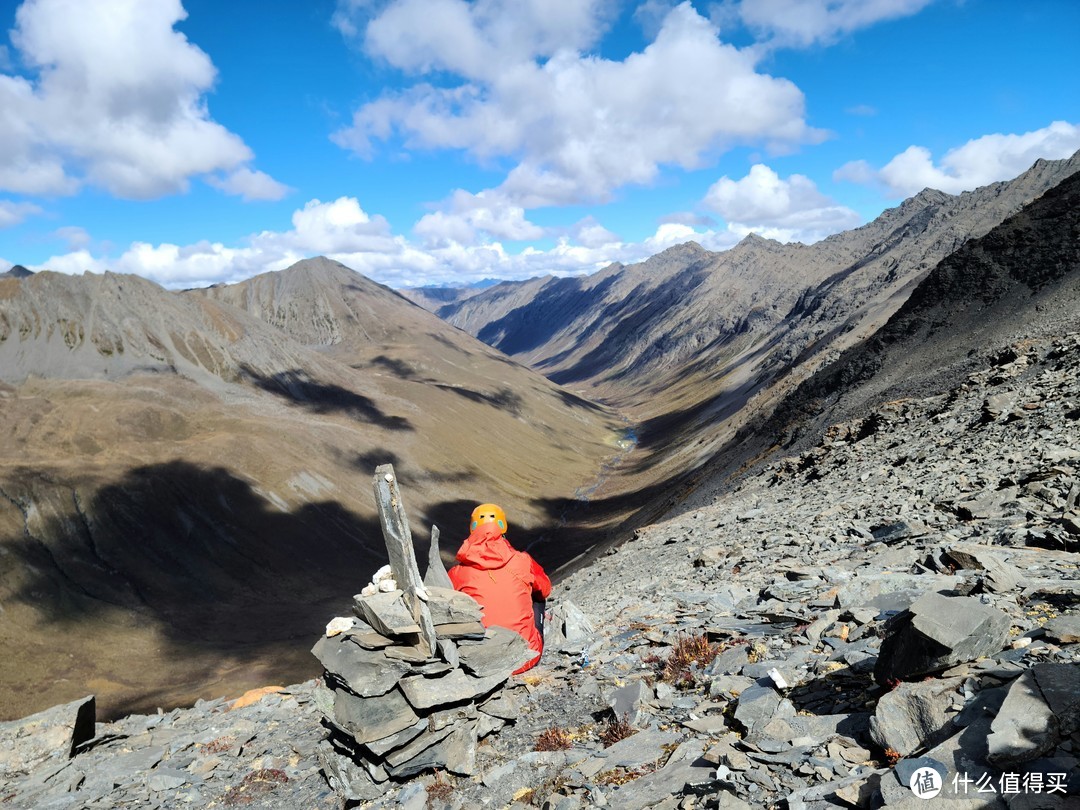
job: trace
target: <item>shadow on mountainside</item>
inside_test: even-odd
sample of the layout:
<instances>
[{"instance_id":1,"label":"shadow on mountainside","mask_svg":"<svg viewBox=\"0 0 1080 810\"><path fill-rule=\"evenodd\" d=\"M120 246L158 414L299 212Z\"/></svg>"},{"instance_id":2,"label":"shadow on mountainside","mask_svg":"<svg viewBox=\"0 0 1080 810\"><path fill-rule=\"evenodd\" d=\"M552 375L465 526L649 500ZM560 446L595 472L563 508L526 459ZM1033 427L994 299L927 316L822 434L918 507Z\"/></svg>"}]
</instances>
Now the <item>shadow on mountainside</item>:
<instances>
[{"instance_id":1,"label":"shadow on mountainside","mask_svg":"<svg viewBox=\"0 0 1080 810\"><path fill-rule=\"evenodd\" d=\"M152 709L147 690L162 684L178 685L172 665L211 652L235 661L238 667L260 667L269 679L290 683L317 675L317 663L307 655L280 656L280 643L293 638L291 648L306 653L331 614L349 611L349 600L387 558L378 520L365 520L333 501L309 503L291 512L280 511L247 483L221 468L206 469L179 461L131 470L123 480L88 494L54 485L41 475L42 492L35 492L34 474L20 475L24 493L14 493L7 487L7 500L17 505L24 498L48 518L30 523L22 535L0 538L18 582L7 602L32 606L40 624L29 632L38 656L55 656L59 666L80 655L80 649L119 614L138 618L137 625L152 625L164 648L159 661L128 662L132 668L124 673L130 686L105 707L105 713ZM75 673L66 676L73 686L72 699L90 691ZM201 684L198 671L181 676L194 693ZM58 639L41 650L40 638Z\"/></svg>"},{"instance_id":2,"label":"shadow on mountainside","mask_svg":"<svg viewBox=\"0 0 1080 810\"><path fill-rule=\"evenodd\" d=\"M411 424L403 417L387 415L369 398L338 385L325 383L315 380L303 369L293 369L265 376L247 364L241 366L241 374L258 387L268 392L284 398L294 404L316 413L324 414L334 412L343 413L353 418L390 430L414 430Z\"/></svg>"},{"instance_id":3,"label":"shadow on mountainside","mask_svg":"<svg viewBox=\"0 0 1080 810\"><path fill-rule=\"evenodd\" d=\"M709 274L707 268L693 265L658 288L644 282L637 285L629 294L607 305L592 322L589 328L590 333L599 331L604 337L601 344L586 354L571 367L548 374L544 369L549 369L566 357L564 353L538 364L536 368L554 382L563 385L589 379L621 366L632 357L639 360L634 348L657 331L667 312L671 311L707 279ZM662 339L651 344L662 353Z\"/></svg>"},{"instance_id":4,"label":"shadow on mountainside","mask_svg":"<svg viewBox=\"0 0 1080 810\"><path fill-rule=\"evenodd\" d=\"M613 285L617 278L612 276L589 290L583 289L585 280L579 277L555 279L542 288L533 300L484 326L477 335L480 341L492 346L509 355L530 351L549 342L564 328L569 326Z\"/></svg>"}]
</instances>

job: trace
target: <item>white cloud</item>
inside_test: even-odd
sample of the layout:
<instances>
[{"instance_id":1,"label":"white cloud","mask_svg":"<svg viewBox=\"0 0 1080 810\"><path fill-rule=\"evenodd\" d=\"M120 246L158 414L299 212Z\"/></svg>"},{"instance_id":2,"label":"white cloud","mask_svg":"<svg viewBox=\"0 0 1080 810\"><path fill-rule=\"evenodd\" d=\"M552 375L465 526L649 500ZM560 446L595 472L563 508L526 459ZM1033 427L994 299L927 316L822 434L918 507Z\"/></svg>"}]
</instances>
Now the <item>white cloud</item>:
<instances>
[{"instance_id":1,"label":"white cloud","mask_svg":"<svg viewBox=\"0 0 1080 810\"><path fill-rule=\"evenodd\" d=\"M545 230L526 220L524 209L507 201L504 195L491 191L483 191L475 195L459 189L455 191L443 209L424 216L418 221L413 230L430 247L444 245L453 242L464 245L472 245L488 237L517 241L541 239L545 234Z\"/></svg>"},{"instance_id":2,"label":"white cloud","mask_svg":"<svg viewBox=\"0 0 1080 810\"><path fill-rule=\"evenodd\" d=\"M389 225L382 216L372 217L363 210L355 198L342 197L332 202L324 203L316 199L309 202L291 216L294 230L280 236L266 232L253 240L256 246L263 247L280 245L285 248L310 255L365 251L384 252L391 246L393 240Z\"/></svg>"},{"instance_id":3,"label":"white cloud","mask_svg":"<svg viewBox=\"0 0 1080 810\"><path fill-rule=\"evenodd\" d=\"M711 186L702 203L723 217L732 231L743 235L752 232L782 241L814 242L829 235L857 226L861 219L856 212L838 204L819 192L812 180L796 173L785 180L767 166L756 163L745 177L737 181L724 176Z\"/></svg>"},{"instance_id":4,"label":"white cloud","mask_svg":"<svg viewBox=\"0 0 1080 810\"><path fill-rule=\"evenodd\" d=\"M619 243L620 239L616 234L604 227L593 216L589 216L571 226L570 233L573 241L587 248L601 248Z\"/></svg>"},{"instance_id":5,"label":"white cloud","mask_svg":"<svg viewBox=\"0 0 1080 810\"><path fill-rule=\"evenodd\" d=\"M5 200L0 200L0 228L4 228L11 227L20 223L28 217L42 213L42 209L34 204L24 202L18 203Z\"/></svg>"},{"instance_id":6,"label":"white cloud","mask_svg":"<svg viewBox=\"0 0 1080 810\"><path fill-rule=\"evenodd\" d=\"M110 268L103 259L93 256L88 250L82 249L52 257L46 262L41 265L31 265L27 268L37 272L44 270L50 270L71 275L79 275L85 272L102 273ZM149 278L153 277L148 273L139 273Z\"/></svg>"},{"instance_id":7,"label":"white cloud","mask_svg":"<svg viewBox=\"0 0 1080 810\"><path fill-rule=\"evenodd\" d=\"M833 181L846 181L866 185L876 184L878 176L876 171L866 160L857 160L846 163L833 172Z\"/></svg>"},{"instance_id":8,"label":"white cloud","mask_svg":"<svg viewBox=\"0 0 1080 810\"><path fill-rule=\"evenodd\" d=\"M208 56L172 27L187 16L178 0L96 0L92 3L69 0L27 0L18 8L11 41L37 78L0 74L0 189L33 194L71 194L87 183L125 198L144 199L187 190L190 177L242 169L254 156L241 139L210 118L204 98L216 79L216 71Z\"/></svg>"},{"instance_id":9,"label":"white cloud","mask_svg":"<svg viewBox=\"0 0 1080 810\"><path fill-rule=\"evenodd\" d=\"M470 78L490 77L515 64L567 50L575 51L589 48L598 40L615 5L613 0L398 0L383 4L377 14L371 15L372 3L355 0L340 0L332 22L348 37L360 39L367 52L402 70L413 73L447 71Z\"/></svg>"},{"instance_id":10,"label":"white cloud","mask_svg":"<svg viewBox=\"0 0 1080 810\"><path fill-rule=\"evenodd\" d=\"M283 198L291 191L289 187L275 180L266 173L245 167L240 167L224 177L207 176L206 180L208 184L232 195L241 196L244 201L263 200L270 200L275 201Z\"/></svg>"},{"instance_id":11,"label":"white cloud","mask_svg":"<svg viewBox=\"0 0 1080 810\"><path fill-rule=\"evenodd\" d=\"M90 235L84 228L76 226L65 226L56 230L54 234L65 242L69 250L76 250L88 247L92 240Z\"/></svg>"},{"instance_id":12,"label":"white cloud","mask_svg":"<svg viewBox=\"0 0 1080 810\"><path fill-rule=\"evenodd\" d=\"M36 271L45 269L74 274L110 271L140 275L170 288L200 287L215 283L239 281L259 273L283 269L304 258L324 254L376 280L397 287L439 283L476 281L488 278L522 279L549 274L565 276L597 271L614 261L629 263L639 261L670 246L693 239L712 249L730 248L738 239L728 232L698 231L686 225L663 223L653 235L639 242L624 242L590 217L578 222L547 251L529 247L513 255L498 241L472 245L449 239L434 247L423 247L391 232L385 218L366 213L355 198L345 197L329 202L312 200L293 213L291 230L260 232L233 246L204 240L190 245L134 243L114 257L98 255L77 243L89 237L80 229L70 229L70 250L29 268Z\"/></svg>"},{"instance_id":13,"label":"white cloud","mask_svg":"<svg viewBox=\"0 0 1080 810\"><path fill-rule=\"evenodd\" d=\"M757 36L771 46L806 47L817 43L826 44L833 42L842 36L883 21L909 16L919 12L935 0L740 0L720 4L714 10L714 18L718 20L738 19Z\"/></svg>"},{"instance_id":14,"label":"white cloud","mask_svg":"<svg viewBox=\"0 0 1080 810\"><path fill-rule=\"evenodd\" d=\"M465 15L482 42L475 58L466 42L460 54L441 44L446 31L437 15L413 17L407 35L395 40L397 51L381 37L373 44L371 31L410 8L413 0L396 0L368 24L366 43L401 68L456 70L469 81L453 88L420 83L397 95L387 95L358 109L351 126L334 134L335 142L364 156L372 156L375 141L400 136L408 148L462 149L481 160L508 158L517 163L498 191L523 208L605 199L620 185L650 183L665 164L692 169L708 163L717 153L738 144L750 143L781 151L825 137L805 123L803 94L791 82L756 72L754 56L719 41L717 30L686 1L670 11L652 44L619 62L585 55L571 49L557 50L542 64L534 58L548 47L544 31L487 37L497 43L527 41L523 50L496 48L492 56L485 30L472 19L483 7L504 7L499 3L444 1L437 6L448 14ZM594 35L583 21L570 24L582 42ZM568 2L556 4L552 20L571 15ZM538 0L528 5L541 18Z\"/></svg>"},{"instance_id":15,"label":"white cloud","mask_svg":"<svg viewBox=\"0 0 1080 810\"><path fill-rule=\"evenodd\" d=\"M854 161L844 165L833 174L835 179L868 184L880 184L890 197L908 197L928 187L955 194L995 182L1011 179L1024 172L1038 159L1065 159L1080 149L1080 125L1057 121L1042 129L1022 134L993 134L974 139L946 153L936 165L929 149L912 145L877 171L865 161Z\"/></svg>"}]
</instances>

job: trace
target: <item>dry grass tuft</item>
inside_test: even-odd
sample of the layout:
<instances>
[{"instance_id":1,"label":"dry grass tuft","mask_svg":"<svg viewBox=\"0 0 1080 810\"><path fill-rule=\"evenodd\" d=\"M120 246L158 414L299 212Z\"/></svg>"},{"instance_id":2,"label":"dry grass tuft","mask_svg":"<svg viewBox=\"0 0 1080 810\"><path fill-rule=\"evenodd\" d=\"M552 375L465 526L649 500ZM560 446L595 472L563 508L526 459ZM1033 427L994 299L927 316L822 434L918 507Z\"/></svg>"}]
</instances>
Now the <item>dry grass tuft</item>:
<instances>
[{"instance_id":1,"label":"dry grass tuft","mask_svg":"<svg viewBox=\"0 0 1080 810\"><path fill-rule=\"evenodd\" d=\"M534 748L537 751L550 751L567 750L571 748L573 738L569 731L558 727L551 727L542 732L539 737Z\"/></svg>"},{"instance_id":2,"label":"dry grass tuft","mask_svg":"<svg viewBox=\"0 0 1080 810\"><path fill-rule=\"evenodd\" d=\"M637 730L632 727L626 718L621 719L613 719L605 729L600 733L599 737L605 748L637 733Z\"/></svg>"},{"instance_id":3,"label":"dry grass tuft","mask_svg":"<svg viewBox=\"0 0 1080 810\"><path fill-rule=\"evenodd\" d=\"M209 754L217 754L226 752L230 750L235 746L237 741L235 736L230 735L228 736L222 736L205 743L198 743L196 747Z\"/></svg>"},{"instance_id":4,"label":"dry grass tuft","mask_svg":"<svg viewBox=\"0 0 1080 810\"><path fill-rule=\"evenodd\" d=\"M426 806L431 809L437 803L448 804L453 794L454 788L443 772L435 770L433 782L426 787L427 797Z\"/></svg>"},{"instance_id":5,"label":"dry grass tuft","mask_svg":"<svg viewBox=\"0 0 1080 810\"><path fill-rule=\"evenodd\" d=\"M289 782L287 775L279 769L259 769L251 772L244 777L239 786L228 788L223 797L223 803L230 806L253 803L257 799L263 797L272 792L277 785Z\"/></svg>"},{"instance_id":6,"label":"dry grass tuft","mask_svg":"<svg viewBox=\"0 0 1080 810\"><path fill-rule=\"evenodd\" d=\"M709 665L721 651L721 646L709 642L706 634L688 636L680 636L676 641L664 664L661 676L663 680L680 688L688 688L697 684L696 673Z\"/></svg>"}]
</instances>

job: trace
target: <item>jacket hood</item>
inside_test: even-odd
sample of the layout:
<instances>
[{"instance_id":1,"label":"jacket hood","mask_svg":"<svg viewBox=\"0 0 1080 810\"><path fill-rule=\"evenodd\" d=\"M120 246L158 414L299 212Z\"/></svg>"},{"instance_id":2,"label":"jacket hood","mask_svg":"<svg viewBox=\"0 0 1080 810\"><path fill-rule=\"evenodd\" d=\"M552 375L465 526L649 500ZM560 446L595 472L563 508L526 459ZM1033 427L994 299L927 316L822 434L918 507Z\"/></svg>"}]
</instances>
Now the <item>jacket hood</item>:
<instances>
[{"instance_id":1,"label":"jacket hood","mask_svg":"<svg viewBox=\"0 0 1080 810\"><path fill-rule=\"evenodd\" d=\"M514 549L502 535L501 531L495 522L479 525L463 543L457 554L457 559L460 563L483 569L494 569L504 567L513 557Z\"/></svg>"}]
</instances>

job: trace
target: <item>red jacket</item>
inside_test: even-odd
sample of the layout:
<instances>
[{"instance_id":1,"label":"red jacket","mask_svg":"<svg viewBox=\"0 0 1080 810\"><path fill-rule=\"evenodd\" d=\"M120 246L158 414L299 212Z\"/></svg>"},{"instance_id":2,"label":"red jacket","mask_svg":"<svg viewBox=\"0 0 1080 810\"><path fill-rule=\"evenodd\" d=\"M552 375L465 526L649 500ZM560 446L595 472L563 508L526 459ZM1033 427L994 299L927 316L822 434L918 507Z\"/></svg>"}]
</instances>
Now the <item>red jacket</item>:
<instances>
[{"instance_id":1,"label":"red jacket","mask_svg":"<svg viewBox=\"0 0 1080 810\"><path fill-rule=\"evenodd\" d=\"M484 626L500 626L515 631L527 641L531 650L543 652L543 639L534 623L533 599L546 599L551 593L551 582L541 566L527 553L513 548L495 523L487 523L479 526L465 541L457 553L459 564L451 568L448 573L455 589L469 595L482 606ZM515 674L531 669L540 660L538 656L520 668Z\"/></svg>"}]
</instances>

